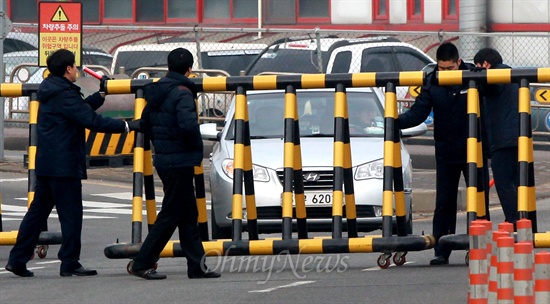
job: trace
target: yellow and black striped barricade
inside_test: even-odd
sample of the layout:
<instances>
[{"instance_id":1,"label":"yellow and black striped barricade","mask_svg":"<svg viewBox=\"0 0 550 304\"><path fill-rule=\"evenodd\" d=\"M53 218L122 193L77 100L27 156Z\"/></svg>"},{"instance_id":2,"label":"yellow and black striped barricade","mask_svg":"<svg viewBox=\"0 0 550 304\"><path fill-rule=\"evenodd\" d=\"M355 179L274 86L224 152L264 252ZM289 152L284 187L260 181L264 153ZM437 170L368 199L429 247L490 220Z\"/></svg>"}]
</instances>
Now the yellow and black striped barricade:
<instances>
[{"instance_id":1,"label":"yellow and black striped barricade","mask_svg":"<svg viewBox=\"0 0 550 304\"><path fill-rule=\"evenodd\" d=\"M33 200L36 181L35 167L37 136L37 123L39 103L37 99L37 92L39 84L3 83L0 86L0 97L17 97L30 96L29 109L29 136L28 159L28 187L27 206L29 207ZM46 257L48 249L48 245L61 244L61 232L53 232L47 231L47 227L43 227L38 242L37 253L40 258ZM0 245L14 245L16 241L17 231L0 232Z\"/></svg>"},{"instance_id":2,"label":"yellow and black striped barricade","mask_svg":"<svg viewBox=\"0 0 550 304\"><path fill-rule=\"evenodd\" d=\"M241 255L274 254L284 251L292 254L303 253L374 252L397 252L418 251L433 248L435 242L432 236L417 236L409 235L395 236L391 234L382 236L356 237L342 238L337 231L332 238L304 239L293 239L286 233L281 240L241 239L243 214L243 182L244 182L248 224L256 220L255 205L252 172L252 157L250 147L250 132L248 126L248 113L245 90L274 89L287 89L285 99L291 104L289 95L295 95L294 89L323 88L335 88L335 98L340 101L335 106L335 123L338 127L335 133L341 136L334 142L339 152L335 161L344 173L340 179L344 184L353 182L344 180L353 176L345 173L351 166L349 140L342 131L346 126L347 109L345 95L345 87L373 87L392 82L395 96L395 85L422 85L424 81L424 72L402 72L397 73L324 74L286 75L270 75L192 79L197 85L200 91L236 91L235 133L233 211L232 239L202 242L209 255ZM299 142L296 137L291 140L285 136L285 146L294 143L293 152L285 154L285 169L293 165L295 185L299 185L298 179L302 179ZM134 92L141 86L153 80L108 80L108 93L118 93L122 94ZM120 243L107 246L103 252L109 258L127 258L136 255L139 246L135 243L126 244ZM178 242L171 242L165 248L162 257L182 256ZM402 174L400 159L392 163L391 176ZM294 130L298 128L294 113L286 107L285 121L295 120ZM303 187L296 192L298 210L302 205ZM404 202L397 202L398 216L404 216ZM342 204L333 211L333 218L342 217ZM354 204L350 203L347 212L354 219ZM391 145L399 147L399 135L393 137ZM403 187L401 178L401 185L396 181L395 189L402 192ZM346 192L346 198L352 202L353 192ZM391 151L391 157L400 157L400 152ZM287 211L281 219L282 225L289 216ZM392 105L392 117L396 117L396 105ZM286 132L296 136L298 132L293 132L287 127ZM391 121L391 132L398 133ZM391 200L390 205L387 215L392 216ZM336 191L341 191L338 185L332 185ZM284 197L291 196L289 192L285 191ZM290 170L286 169L286 175L290 174ZM302 214L305 216L305 206ZM247 179L247 170L250 175Z\"/></svg>"}]
</instances>

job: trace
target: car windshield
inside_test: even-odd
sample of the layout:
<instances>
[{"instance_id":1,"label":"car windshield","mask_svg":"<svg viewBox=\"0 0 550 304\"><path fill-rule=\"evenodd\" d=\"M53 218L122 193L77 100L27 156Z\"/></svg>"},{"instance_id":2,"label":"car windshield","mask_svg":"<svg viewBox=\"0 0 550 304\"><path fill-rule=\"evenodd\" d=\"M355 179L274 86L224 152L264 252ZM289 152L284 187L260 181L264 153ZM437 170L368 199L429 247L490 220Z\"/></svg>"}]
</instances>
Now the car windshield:
<instances>
[{"instance_id":1,"label":"car windshield","mask_svg":"<svg viewBox=\"0 0 550 304\"><path fill-rule=\"evenodd\" d=\"M334 92L326 91L299 91L297 95L300 137L334 137ZM251 139L272 138L282 138L284 133L284 92L276 93L252 94L248 96L249 125ZM347 92L350 136L355 137L382 137L384 129L383 109L379 100L373 92ZM233 139L234 133L234 123L232 122L227 134L227 139Z\"/></svg>"},{"instance_id":2,"label":"car windshield","mask_svg":"<svg viewBox=\"0 0 550 304\"><path fill-rule=\"evenodd\" d=\"M116 59L115 67L114 72L118 73L120 67L124 67L126 75L130 75L137 69L143 67L167 67L166 59L168 55L171 50L162 51L158 50L152 51L139 51L119 52Z\"/></svg>"},{"instance_id":3,"label":"car windshield","mask_svg":"<svg viewBox=\"0 0 550 304\"><path fill-rule=\"evenodd\" d=\"M303 73L320 73L318 66L318 58L316 50L292 49L271 49L262 55L250 69L247 74L250 75L255 75L264 72L280 72ZM322 54L324 65L321 70L325 71L326 61L328 57L326 52L322 52Z\"/></svg>"},{"instance_id":4,"label":"car windshield","mask_svg":"<svg viewBox=\"0 0 550 304\"><path fill-rule=\"evenodd\" d=\"M227 71L230 75L235 76L239 76L241 70L245 70L246 68L262 50L232 50L230 51L215 51L203 52L201 53L202 65L203 69L217 69Z\"/></svg>"}]
</instances>

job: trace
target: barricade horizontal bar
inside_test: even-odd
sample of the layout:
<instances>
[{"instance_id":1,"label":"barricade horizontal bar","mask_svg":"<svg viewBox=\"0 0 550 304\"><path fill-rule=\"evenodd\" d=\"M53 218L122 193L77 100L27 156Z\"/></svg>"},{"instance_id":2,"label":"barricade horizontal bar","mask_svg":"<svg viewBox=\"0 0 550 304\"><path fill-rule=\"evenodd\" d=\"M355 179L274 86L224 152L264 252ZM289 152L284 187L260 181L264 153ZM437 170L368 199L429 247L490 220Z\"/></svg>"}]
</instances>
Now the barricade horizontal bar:
<instances>
[{"instance_id":1,"label":"barricade horizontal bar","mask_svg":"<svg viewBox=\"0 0 550 304\"><path fill-rule=\"evenodd\" d=\"M55 232L43 231L40 235L37 245L52 245L61 244L62 238L61 232ZM0 246L7 245L14 245L17 237L18 231L0 232Z\"/></svg>"}]
</instances>

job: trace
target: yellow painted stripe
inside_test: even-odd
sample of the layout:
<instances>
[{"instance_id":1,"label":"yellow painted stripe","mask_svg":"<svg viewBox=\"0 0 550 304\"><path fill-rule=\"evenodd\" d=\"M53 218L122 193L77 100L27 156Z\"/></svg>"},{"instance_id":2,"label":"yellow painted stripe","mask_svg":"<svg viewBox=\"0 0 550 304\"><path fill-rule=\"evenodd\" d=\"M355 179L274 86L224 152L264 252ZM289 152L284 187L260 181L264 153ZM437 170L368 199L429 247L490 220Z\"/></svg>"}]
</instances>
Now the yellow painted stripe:
<instances>
[{"instance_id":1,"label":"yellow painted stripe","mask_svg":"<svg viewBox=\"0 0 550 304\"><path fill-rule=\"evenodd\" d=\"M385 117L390 117L395 119L398 117L397 114L397 103L396 94L393 92L386 92L385 95L386 100L385 103Z\"/></svg>"},{"instance_id":2,"label":"yellow painted stripe","mask_svg":"<svg viewBox=\"0 0 550 304\"><path fill-rule=\"evenodd\" d=\"M0 86L0 93L2 97L19 97L23 95L23 88L22 84L18 83L1 83Z\"/></svg>"},{"instance_id":3,"label":"yellow painted stripe","mask_svg":"<svg viewBox=\"0 0 550 304\"><path fill-rule=\"evenodd\" d=\"M384 166L388 166L393 167L394 161L394 155L393 151L394 143L393 141L385 141L384 144L384 158L383 160Z\"/></svg>"},{"instance_id":4,"label":"yellow painted stripe","mask_svg":"<svg viewBox=\"0 0 550 304\"><path fill-rule=\"evenodd\" d=\"M407 71L405 72L400 72L399 75L399 84L402 86L420 86L423 84L424 72L420 71Z\"/></svg>"},{"instance_id":5,"label":"yellow painted stripe","mask_svg":"<svg viewBox=\"0 0 550 304\"><path fill-rule=\"evenodd\" d=\"M141 147L136 147L134 150L134 163L133 168L135 173L136 172L143 173L143 169L144 163L143 165L144 153L144 149Z\"/></svg>"},{"instance_id":6,"label":"yellow painted stripe","mask_svg":"<svg viewBox=\"0 0 550 304\"><path fill-rule=\"evenodd\" d=\"M254 194L250 194L252 195L246 195L246 199L247 213L247 218L251 220L257 219L256 203Z\"/></svg>"},{"instance_id":7,"label":"yellow painted stripe","mask_svg":"<svg viewBox=\"0 0 550 304\"><path fill-rule=\"evenodd\" d=\"M518 137L518 161L533 162L532 155L529 151L531 142L530 138L529 138L525 136L522 136Z\"/></svg>"},{"instance_id":8,"label":"yellow painted stripe","mask_svg":"<svg viewBox=\"0 0 550 304\"><path fill-rule=\"evenodd\" d=\"M35 146L29 146L28 149L28 169L31 170L37 169L36 168L36 155L37 147Z\"/></svg>"},{"instance_id":9,"label":"yellow painted stripe","mask_svg":"<svg viewBox=\"0 0 550 304\"><path fill-rule=\"evenodd\" d=\"M89 154L91 156L98 156L105 134L103 133L96 133L96 135L94 141L93 141L91 150Z\"/></svg>"},{"instance_id":10,"label":"yellow painted stripe","mask_svg":"<svg viewBox=\"0 0 550 304\"><path fill-rule=\"evenodd\" d=\"M263 75L259 76L254 76L253 79L253 86L254 90L258 90L275 89L277 88L277 76L275 75Z\"/></svg>"},{"instance_id":11,"label":"yellow painted stripe","mask_svg":"<svg viewBox=\"0 0 550 304\"><path fill-rule=\"evenodd\" d=\"M397 216L406 216L405 196L403 191L396 191L395 194L395 205L396 211L395 209L396 215Z\"/></svg>"},{"instance_id":12,"label":"yellow painted stripe","mask_svg":"<svg viewBox=\"0 0 550 304\"><path fill-rule=\"evenodd\" d=\"M305 198L303 193L301 194L296 194L294 195L296 208L296 217L299 218L305 218L306 216Z\"/></svg>"},{"instance_id":13,"label":"yellow painted stripe","mask_svg":"<svg viewBox=\"0 0 550 304\"><path fill-rule=\"evenodd\" d=\"M323 247L322 245L323 239L302 239L298 241L299 251L302 254L310 254L319 253L323 252Z\"/></svg>"},{"instance_id":14,"label":"yellow painted stripe","mask_svg":"<svg viewBox=\"0 0 550 304\"><path fill-rule=\"evenodd\" d=\"M32 124L36 124L38 115L39 103L38 101L30 101L29 108L29 123Z\"/></svg>"},{"instance_id":15,"label":"yellow painted stripe","mask_svg":"<svg viewBox=\"0 0 550 304\"><path fill-rule=\"evenodd\" d=\"M470 114L477 114L478 117L479 115L479 97L478 90L474 88L470 88L468 89L467 98L467 113Z\"/></svg>"},{"instance_id":16,"label":"yellow painted stripe","mask_svg":"<svg viewBox=\"0 0 550 304\"><path fill-rule=\"evenodd\" d=\"M518 211L520 212L525 211L529 211L529 187L525 186L518 186Z\"/></svg>"},{"instance_id":17,"label":"yellow painted stripe","mask_svg":"<svg viewBox=\"0 0 550 304\"><path fill-rule=\"evenodd\" d=\"M8 245L11 246L15 244L18 233L17 229L13 231L5 232L0 232L0 245L4 246Z\"/></svg>"},{"instance_id":18,"label":"yellow painted stripe","mask_svg":"<svg viewBox=\"0 0 550 304\"><path fill-rule=\"evenodd\" d=\"M233 194L232 197L232 218L234 219L238 219L242 220L242 202L243 198L242 194Z\"/></svg>"},{"instance_id":19,"label":"yellow painted stripe","mask_svg":"<svg viewBox=\"0 0 550 304\"><path fill-rule=\"evenodd\" d=\"M402 167L401 154L400 143L398 142L396 143L394 143L393 152L394 150L394 160L393 167L396 168L400 168Z\"/></svg>"},{"instance_id":20,"label":"yellow painted stripe","mask_svg":"<svg viewBox=\"0 0 550 304\"><path fill-rule=\"evenodd\" d=\"M144 98L137 98L135 99L134 112L134 119L140 119L144 108L146 104L146 102Z\"/></svg>"},{"instance_id":21,"label":"yellow painted stripe","mask_svg":"<svg viewBox=\"0 0 550 304\"><path fill-rule=\"evenodd\" d=\"M107 90L110 94L127 94L131 93L131 79L117 79L115 80L109 80L107 84L108 85Z\"/></svg>"},{"instance_id":22,"label":"yellow painted stripe","mask_svg":"<svg viewBox=\"0 0 550 304\"><path fill-rule=\"evenodd\" d=\"M301 153L301 149L300 145L295 145L294 148L295 149L294 152L295 157L294 158L294 169L297 170L302 169L302 162Z\"/></svg>"},{"instance_id":23,"label":"yellow painted stripe","mask_svg":"<svg viewBox=\"0 0 550 304\"><path fill-rule=\"evenodd\" d=\"M528 205L528 210L529 212L534 211L536 211L536 188L534 187L528 187L529 196Z\"/></svg>"},{"instance_id":24,"label":"yellow painted stripe","mask_svg":"<svg viewBox=\"0 0 550 304\"><path fill-rule=\"evenodd\" d=\"M175 241L169 241L161 252L159 256L162 257L166 258L170 257L174 257L174 245Z\"/></svg>"},{"instance_id":25,"label":"yellow painted stripe","mask_svg":"<svg viewBox=\"0 0 550 304\"><path fill-rule=\"evenodd\" d=\"M383 207L382 205L383 216L393 216L393 191L389 190L385 190L387 191L383 191Z\"/></svg>"},{"instance_id":26,"label":"yellow painted stripe","mask_svg":"<svg viewBox=\"0 0 550 304\"><path fill-rule=\"evenodd\" d=\"M332 215L335 216L342 216L343 214L343 192L341 191L333 191L333 198Z\"/></svg>"},{"instance_id":27,"label":"yellow painted stripe","mask_svg":"<svg viewBox=\"0 0 550 304\"><path fill-rule=\"evenodd\" d=\"M207 92L212 91L226 91L227 89L227 77L205 77L207 78L202 78L203 80L203 91Z\"/></svg>"},{"instance_id":28,"label":"yellow painted stripe","mask_svg":"<svg viewBox=\"0 0 550 304\"><path fill-rule=\"evenodd\" d=\"M467 187L466 192L467 190L467 212L476 212L477 206L477 188L475 187Z\"/></svg>"},{"instance_id":29,"label":"yellow painted stripe","mask_svg":"<svg viewBox=\"0 0 550 304\"><path fill-rule=\"evenodd\" d=\"M292 218L292 203L293 199L292 192L283 192L282 195L282 217Z\"/></svg>"},{"instance_id":30,"label":"yellow painted stripe","mask_svg":"<svg viewBox=\"0 0 550 304\"><path fill-rule=\"evenodd\" d=\"M152 153L152 151L150 150L145 150L144 153L144 175L147 176L153 175Z\"/></svg>"},{"instance_id":31,"label":"yellow painted stripe","mask_svg":"<svg viewBox=\"0 0 550 304\"><path fill-rule=\"evenodd\" d=\"M483 158L482 147L482 143L481 141L477 141L477 168L482 168L483 166Z\"/></svg>"},{"instance_id":32,"label":"yellow painted stripe","mask_svg":"<svg viewBox=\"0 0 550 304\"><path fill-rule=\"evenodd\" d=\"M349 219L353 219L357 218L356 206L355 201L355 195L353 194L345 194L346 210L346 217Z\"/></svg>"},{"instance_id":33,"label":"yellow painted stripe","mask_svg":"<svg viewBox=\"0 0 550 304\"><path fill-rule=\"evenodd\" d=\"M157 217L156 210L156 200L154 199L148 199L150 200L146 200L146 202L147 220L148 224L151 225L156 221L156 215Z\"/></svg>"},{"instance_id":34,"label":"yellow painted stripe","mask_svg":"<svg viewBox=\"0 0 550 304\"><path fill-rule=\"evenodd\" d=\"M347 118L346 94L343 92L335 92L335 100L336 104L334 110L334 116L336 117Z\"/></svg>"},{"instance_id":35,"label":"yellow painted stripe","mask_svg":"<svg viewBox=\"0 0 550 304\"><path fill-rule=\"evenodd\" d=\"M548 67L544 68L538 68L537 71L538 82L550 82L550 68Z\"/></svg>"},{"instance_id":36,"label":"yellow painted stripe","mask_svg":"<svg viewBox=\"0 0 550 304\"><path fill-rule=\"evenodd\" d=\"M294 163L294 144L290 142L285 142L284 145L284 161L283 166L287 168L292 168Z\"/></svg>"},{"instance_id":37,"label":"yellow painted stripe","mask_svg":"<svg viewBox=\"0 0 550 304\"><path fill-rule=\"evenodd\" d=\"M222 240L219 240L215 241L203 242L203 247L205 251L206 256L210 256L219 257L223 256L223 247L224 243Z\"/></svg>"},{"instance_id":38,"label":"yellow painted stripe","mask_svg":"<svg viewBox=\"0 0 550 304\"><path fill-rule=\"evenodd\" d=\"M198 222L203 223L208 221L208 216L206 212L200 212L200 210L202 210L206 211L207 206L206 203L206 198L196 198L196 200L197 206L199 211Z\"/></svg>"},{"instance_id":39,"label":"yellow painted stripe","mask_svg":"<svg viewBox=\"0 0 550 304\"><path fill-rule=\"evenodd\" d=\"M121 134L115 133L113 135L112 133L107 147L107 148L105 152L105 155L115 155L116 149L117 146L121 136Z\"/></svg>"},{"instance_id":40,"label":"yellow painted stripe","mask_svg":"<svg viewBox=\"0 0 550 304\"><path fill-rule=\"evenodd\" d=\"M477 216L479 217L483 217L486 215L485 200L484 192L482 191L478 191L477 194Z\"/></svg>"},{"instance_id":41,"label":"yellow painted stripe","mask_svg":"<svg viewBox=\"0 0 550 304\"><path fill-rule=\"evenodd\" d=\"M511 69L491 69L487 70L487 82L488 84L499 83L510 83L511 81Z\"/></svg>"},{"instance_id":42,"label":"yellow painted stripe","mask_svg":"<svg viewBox=\"0 0 550 304\"><path fill-rule=\"evenodd\" d=\"M344 143L342 142L337 141L335 142L334 143L334 157L333 164L334 162L334 167L342 167L343 169L344 163L343 159L344 147Z\"/></svg>"},{"instance_id":43,"label":"yellow painted stripe","mask_svg":"<svg viewBox=\"0 0 550 304\"><path fill-rule=\"evenodd\" d=\"M535 248L550 248L550 233L546 232L548 233L535 233L534 236L534 242Z\"/></svg>"},{"instance_id":44,"label":"yellow painted stripe","mask_svg":"<svg viewBox=\"0 0 550 304\"><path fill-rule=\"evenodd\" d=\"M478 151L477 146L478 148L478 142L476 138L470 138L467 138L467 163L476 163L478 158L477 155Z\"/></svg>"},{"instance_id":45,"label":"yellow painted stripe","mask_svg":"<svg viewBox=\"0 0 550 304\"><path fill-rule=\"evenodd\" d=\"M254 240L256 241L251 241L249 244L249 249L250 255L272 255L273 253L273 240Z\"/></svg>"},{"instance_id":46,"label":"yellow painted stripe","mask_svg":"<svg viewBox=\"0 0 550 304\"><path fill-rule=\"evenodd\" d=\"M349 244L349 249L350 253L362 253L373 252L372 243L372 239L356 238L349 238L348 242Z\"/></svg>"},{"instance_id":47,"label":"yellow painted stripe","mask_svg":"<svg viewBox=\"0 0 550 304\"><path fill-rule=\"evenodd\" d=\"M375 87L376 85L376 73L368 72L370 73L358 73L352 74L352 86L355 87Z\"/></svg>"},{"instance_id":48,"label":"yellow painted stripe","mask_svg":"<svg viewBox=\"0 0 550 304\"><path fill-rule=\"evenodd\" d=\"M352 167L351 150L350 144L349 143L345 143L344 146L344 160L343 158L344 164L344 168L347 169Z\"/></svg>"},{"instance_id":49,"label":"yellow painted stripe","mask_svg":"<svg viewBox=\"0 0 550 304\"><path fill-rule=\"evenodd\" d=\"M30 191L29 193L28 191L27 198L27 207L29 207L32 202L33 202L35 193L34 191Z\"/></svg>"},{"instance_id":50,"label":"yellow painted stripe","mask_svg":"<svg viewBox=\"0 0 550 304\"><path fill-rule=\"evenodd\" d=\"M234 97L236 98L235 103L236 108L235 111L235 120L242 120L247 121L247 109L246 96L242 94L238 94Z\"/></svg>"},{"instance_id":51,"label":"yellow painted stripe","mask_svg":"<svg viewBox=\"0 0 550 304\"><path fill-rule=\"evenodd\" d=\"M325 86L325 74L303 74L301 78L302 88L324 88Z\"/></svg>"},{"instance_id":52,"label":"yellow painted stripe","mask_svg":"<svg viewBox=\"0 0 550 304\"><path fill-rule=\"evenodd\" d=\"M451 85L462 84L462 70L457 70L453 71L444 71L438 72L439 81L439 85L443 86L446 85Z\"/></svg>"},{"instance_id":53,"label":"yellow painted stripe","mask_svg":"<svg viewBox=\"0 0 550 304\"><path fill-rule=\"evenodd\" d=\"M85 129L85 140L87 141L91 132L89 129Z\"/></svg>"},{"instance_id":54,"label":"yellow painted stripe","mask_svg":"<svg viewBox=\"0 0 550 304\"><path fill-rule=\"evenodd\" d=\"M252 171L252 161L251 146L247 145L248 146L243 146L244 150L244 158L243 167L244 171Z\"/></svg>"},{"instance_id":55,"label":"yellow painted stripe","mask_svg":"<svg viewBox=\"0 0 550 304\"><path fill-rule=\"evenodd\" d=\"M519 108L519 112L523 112L526 113L531 114L530 97L530 92L529 88L525 87L520 87L519 90L519 103L518 101Z\"/></svg>"},{"instance_id":56,"label":"yellow painted stripe","mask_svg":"<svg viewBox=\"0 0 550 304\"><path fill-rule=\"evenodd\" d=\"M124 142L122 149L122 154L131 154L134 146L135 131L130 131L132 132L128 133Z\"/></svg>"},{"instance_id":57,"label":"yellow painted stripe","mask_svg":"<svg viewBox=\"0 0 550 304\"><path fill-rule=\"evenodd\" d=\"M244 167L244 163L245 147L243 144L237 143L239 144L234 144L234 164L233 168L236 169L243 169Z\"/></svg>"},{"instance_id":58,"label":"yellow painted stripe","mask_svg":"<svg viewBox=\"0 0 550 304\"><path fill-rule=\"evenodd\" d=\"M142 214L143 210L142 203L142 197L138 196L136 196L132 198L132 222L141 222L142 220Z\"/></svg>"},{"instance_id":59,"label":"yellow painted stripe","mask_svg":"<svg viewBox=\"0 0 550 304\"><path fill-rule=\"evenodd\" d=\"M295 120L298 118L296 112L297 108L296 99L296 95L292 93L286 93L285 96L285 118L290 118Z\"/></svg>"}]
</instances>

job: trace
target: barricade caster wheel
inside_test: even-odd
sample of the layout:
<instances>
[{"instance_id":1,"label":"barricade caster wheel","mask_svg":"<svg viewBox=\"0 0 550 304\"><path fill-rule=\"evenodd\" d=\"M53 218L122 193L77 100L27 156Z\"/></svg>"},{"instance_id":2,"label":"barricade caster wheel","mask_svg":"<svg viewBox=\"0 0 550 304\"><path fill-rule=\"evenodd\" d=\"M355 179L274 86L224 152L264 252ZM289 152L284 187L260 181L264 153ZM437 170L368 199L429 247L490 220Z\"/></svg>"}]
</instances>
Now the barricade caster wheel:
<instances>
[{"instance_id":1,"label":"barricade caster wheel","mask_svg":"<svg viewBox=\"0 0 550 304\"><path fill-rule=\"evenodd\" d=\"M389 267L390 263L391 254L381 254L377 260L377 264L381 269L385 269Z\"/></svg>"},{"instance_id":2,"label":"barricade caster wheel","mask_svg":"<svg viewBox=\"0 0 550 304\"><path fill-rule=\"evenodd\" d=\"M406 262L406 256L407 252L396 252L393 257L393 263L397 266L401 266L405 264Z\"/></svg>"},{"instance_id":3,"label":"barricade caster wheel","mask_svg":"<svg viewBox=\"0 0 550 304\"><path fill-rule=\"evenodd\" d=\"M467 251L465 257L465 263L468 267L469 265L469 251Z\"/></svg>"},{"instance_id":4,"label":"barricade caster wheel","mask_svg":"<svg viewBox=\"0 0 550 304\"><path fill-rule=\"evenodd\" d=\"M49 246L47 245L39 245L37 248L37 253L38 257L42 259L46 257L47 255L48 250Z\"/></svg>"}]
</instances>

